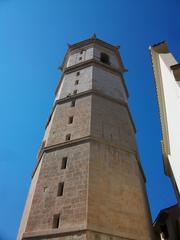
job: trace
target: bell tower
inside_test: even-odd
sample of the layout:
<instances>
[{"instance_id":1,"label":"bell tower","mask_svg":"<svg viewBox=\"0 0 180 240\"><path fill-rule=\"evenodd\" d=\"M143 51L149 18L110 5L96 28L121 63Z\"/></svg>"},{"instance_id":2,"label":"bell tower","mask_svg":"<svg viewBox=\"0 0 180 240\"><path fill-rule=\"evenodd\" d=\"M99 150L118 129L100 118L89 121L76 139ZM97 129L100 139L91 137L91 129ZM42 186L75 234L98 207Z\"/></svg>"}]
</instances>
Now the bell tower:
<instances>
[{"instance_id":1,"label":"bell tower","mask_svg":"<svg viewBox=\"0 0 180 240\"><path fill-rule=\"evenodd\" d=\"M54 104L46 126L45 134L38 155L38 160L32 176L32 181L18 235L18 240L26 239L33 240L38 239L67 240L152 240L151 221L145 187L145 179L138 156L135 137L135 127L128 108L128 92L123 77L125 70L117 47L98 39L94 34L92 38L69 46L61 67L62 75L56 90Z\"/></svg>"}]
</instances>

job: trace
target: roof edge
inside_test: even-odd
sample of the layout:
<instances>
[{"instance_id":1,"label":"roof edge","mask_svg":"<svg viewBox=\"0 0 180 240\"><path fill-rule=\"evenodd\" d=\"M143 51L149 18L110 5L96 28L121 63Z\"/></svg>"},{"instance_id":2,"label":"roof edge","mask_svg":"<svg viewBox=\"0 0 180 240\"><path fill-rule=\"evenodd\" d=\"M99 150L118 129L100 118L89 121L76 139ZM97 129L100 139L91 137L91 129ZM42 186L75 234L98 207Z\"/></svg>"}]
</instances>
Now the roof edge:
<instances>
[{"instance_id":1,"label":"roof edge","mask_svg":"<svg viewBox=\"0 0 180 240\"><path fill-rule=\"evenodd\" d=\"M82 47L89 44L94 43L96 43L104 46L112 50L117 50L121 47L119 46L115 46L102 40L97 38L95 33L94 35L93 33L93 36L92 37L79 42L75 43L71 45L71 44L68 45L69 49L69 50L73 50L77 48Z\"/></svg>"}]
</instances>

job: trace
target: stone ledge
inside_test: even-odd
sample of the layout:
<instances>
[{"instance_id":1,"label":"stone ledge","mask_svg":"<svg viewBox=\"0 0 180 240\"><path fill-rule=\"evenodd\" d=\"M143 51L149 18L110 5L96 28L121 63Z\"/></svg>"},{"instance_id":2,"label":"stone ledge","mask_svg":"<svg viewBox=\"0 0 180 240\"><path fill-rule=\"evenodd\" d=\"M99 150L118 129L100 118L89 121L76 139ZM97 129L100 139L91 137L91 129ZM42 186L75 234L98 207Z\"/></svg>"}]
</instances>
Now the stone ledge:
<instances>
[{"instance_id":1,"label":"stone ledge","mask_svg":"<svg viewBox=\"0 0 180 240\"><path fill-rule=\"evenodd\" d=\"M56 230L57 229L52 229L48 230L42 231L27 233L26 231L23 235L23 236L22 240L31 239L29 240L42 239L48 237L48 239L50 239L56 237L63 237L75 235L79 235L91 233L106 235L110 236L111 237L119 238L119 240L136 240L136 239L123 236L120 236L115 234L111 234L107 232L95 231L96 230L86 229L81 229L73 231L63 232L60 231L60 229Z\"/></svg>"},{"instance_id":2,"label":"stone ledge","mask_svg":"<svg viewBox=\"0 0 180 240\"><path fill-rule=\"evenodd\" d=\"M55 95L56 95L61 84L62 80L64 76L64 74L72 73L72 72L80 70L90 66L97 65L102 68L105 69L114 74L121 76L122 80L123 86L125 90L127 97L129 96L128 90L125 83L123 76L123 72L126 70L122 71L121 69L121 71L117 69L112 67L109 65L103 63L95 59L90 59L72 66L68 67L64 70L62 75L59 81L55 91Z\"/></svg>"},{"instance_id":3,"label":"stone ledge","mask_svg":"<svg viewBox=\"0 0 180 240\"><path fill-rule=\"evenodd\" d=\"M115 53L119 60L120 67L122 72L123 72L127 71L124 66L121 59L118 49L119 49L119 46L114 46L99 39L94 35L90 38L85 40L78 43L76 43L72 45L68 44L68 50L65 56L62 64L60 68L63 71L67 62L67 58L69 57L70 52L76 49L82 49L83 46L83 49L88 48L91 46L98 45L102 46L111 50Z\"/></svg>"},{"instance_id":4,"label":"stone ledge","mask_svg":"<svg viewBox=\"0 0 180 240\"><path fill-rule=\"evenodd\" d=\"M97 95L109 100L118 103L116 104L120 104L126 107L127 108L130 119L133 126L133 128L136 134L136 130L135 125L133 121L133 119L128 107L128 103L124 101L120 100L118 100L110 96L107 96L109 95L103 93L102 91L96 90L91 89L91 90L86 91L69 96L61 99L56 100L54 104L49 118L48 119L47 124L46 122L45 128L47 127L50 120L50 118L57 104L63 104L63 103L71 101L71 100L79 98L93 94Z\"/></svg>"},{"instance_id":5,"label":"stone ledge","mask_svg":"<svg viewBox=\"0 0 180 240\"><path fill-rule=\"evenodd\" d=\"M35 167L32 174L32 179L40 162L41 161L44 154L45 153L55 151L59 149L60 149L77 145L84 143L87 143L93 141L110 146L125 152L130 153L134 155L138 164L140 171L145 182L146 182L146 179L140 162L138 157L138 153L137 151L133 151L129 149L125 148L122 146L110 143L106 141L99 138L94 137L90 135L89 136L73 140L69 140L69 141L53 145L49 146L50 147L45 147L41 149L41 154L39 157Z\"/></svg>"},{"instance_id":6,"label":"stone ledge","mask_svg":"<svg viewBox=\"0 0 180 240\"><path fill-rule=\"evenodd\" d=\"M23 240L28 239L34 238L35 239L41 239L45 237L51 238L54 237L63 237L68 235L72 235L84 233L87 231L85 229L73 231L63 232L60 231L60 229L51 229L49 230L39 231L35 232L31 232L29 233L25 232L23 235Z\"/></svg>"},{"instance_id":7,"label":"stone ledge","mask_svg":"<svg viewBox=\"0 0 180 240\"><path fill-rule=\"evenodd\" d=\"M63 73L69 73L83 69L86 67L94 65L97 65L104 69L105 69L113 73L115 73L119 75L123 74L122 73L120 70L115 68L110 65L103 63L95 59L91 59L84 61L71 66L64 69Z\"/></svg>"}]
</instances>

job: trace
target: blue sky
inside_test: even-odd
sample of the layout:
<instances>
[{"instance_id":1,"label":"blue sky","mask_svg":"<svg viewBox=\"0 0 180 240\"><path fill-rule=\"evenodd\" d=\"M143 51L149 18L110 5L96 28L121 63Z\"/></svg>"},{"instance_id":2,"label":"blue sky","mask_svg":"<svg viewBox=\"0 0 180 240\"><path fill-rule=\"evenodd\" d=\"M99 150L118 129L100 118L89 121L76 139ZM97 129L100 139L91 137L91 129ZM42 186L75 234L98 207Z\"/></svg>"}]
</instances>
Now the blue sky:
<instances>
[{"instance_id":1,"label":"blue sky","mask_svg":"<svg viewBox=\"0 0 180 240\"><path fill-rule=\"evenodd\" d=\"M160 142L161 138L161 133L154 81L148 47L153 44L163 40L167 41L170 49L178 61L180 57L180 27L178 18L180 6L179 0L137 0L93 0L89 1L83 0L50 0L0 0L0 111L1 115L0 122L0 211L1 215L0 222L0 240L15 240L31 178L31 174L36 161L36 154L44 133L44 127L52 106L55 90L60 74L58 67L62 62L65 53L67 49L67 43L74 43L90 37L95 32L97 37L113 44L121 46L120 51L124 64L128 71L125 75L126 82L130 95L129 102L131 111L137 130L137 140L142 163L147 180L147 188L153 220L159 210L175 203L175 197L169 179L164 176L162 163Z\"/></svg>"}]
</instances>

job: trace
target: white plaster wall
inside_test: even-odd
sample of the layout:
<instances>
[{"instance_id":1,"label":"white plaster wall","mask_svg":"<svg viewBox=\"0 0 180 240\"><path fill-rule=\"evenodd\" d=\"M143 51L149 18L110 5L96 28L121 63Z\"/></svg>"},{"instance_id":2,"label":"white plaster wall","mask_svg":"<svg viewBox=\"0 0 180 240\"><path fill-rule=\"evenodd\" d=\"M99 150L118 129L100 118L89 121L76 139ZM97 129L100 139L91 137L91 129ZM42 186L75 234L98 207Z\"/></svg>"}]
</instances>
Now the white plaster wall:
<instances>
[{"instance_id":1,"label":"white plaster wall","mask_svg":"<svg viewBox=\"0 0 180 240\"><path fill-rule=\"evenodd\" d=\"M49 121L49 122L46 128L43 140L45 143L45 147L47 144L47 140L49 136L50 130L51 129L54 117L54 112L53 112L50 120Z\"/></svg>"},{"instance_id":2,"label":"white plaster wall","mask_svg":"<svg viewBox=\"0 0 180 240\"><path fill-rule=\"evenodd\" d=\"M100 62L100 58L101 52L106 53L109 57L110 61L110 65L114 68L118 69L119 67L118 63L117 58L114 53L114 52L106 48L105 48L98 46L94 46L94 59L99 60Z\"/></svg>"},{"instance_id":3,"label":"white plaster wall","mask_svg":"<svg viewBox=\"0 0 180 240\"><path fill-rule=\"evenodd\" d=\"M69 94L73 95L73 91L77 89L77 93L79 93L93 89L98 90L109 96L114 98L118 100L121 100L126 102L128 101L122 81L121 77L110 72L95 66L91 66L78 71L81 72L79 76L76 75L76 71L72 73L66 74L64 76L62 80L62 82L56 96L55 100L64 98L68 96ZM78 85L74 85L76 80L80 80L79 81Z\"/></svg>"},{"instance_id":4,"label":"white plaster wall","mask_svg":"<svg viewBox=\"0 0 180 240\"><path fill-rule=\"evenodd\" d=\"M110 72L105 70L98 67L94 67L93 70L93 89L96 89L101 91L105 94L118 100L121 100L127 102L127 98L124 87L122 83L122 81L121 77Z\"/></svg>"},{"instance_id":5,"label":"white plaster wall","mask_svg":"<svg viewBox=\"0 0 180 240\"><path fill-rule=\"evenodd\" d=\"M82 52L81 54L81 49L76 50L72 52L71 53L67 63L67 66L65 67L69 67L71 66L79 63L83 61L89 60L93 58L93 48L89 48L87 49L82 51ZM82 58L80 61L80 57Z\"/></svg>"},{"instance_id":6,"label":"white plaster wall","mask_svg":"<svg viewBox=\"0 0 180 240\"><path fill-rule=\"evenodd\" d=\"M100 61L100 56L102 52L107 54L108 55L110 60L110 64L113 68L117 69L119 68L119 64L117 60L117 57L114 52L106 48L102 47L98 45L94 45L93 47L86 49L83 50L83 51L80 49L75 50L71 52L68 60L67 63L66 67L69 67L82 62L85 61L89 60L94 58L95 59L99 61Z\"/></svg>"},{"instance_id":7,"label":"white plaster wall","mask_svg":"<svg viewBox=\"0 0 180 240\"><path fill-rule=\"evenodd\" d=\"M93 67L91 66L78 71L81 74L78 76L76 76L76 71L72 73L66 74L65 74L58 92L55 100L60 99L67 97L68 94L72 94L73 96L73 91L77 89L77 93L83 92L88 90L92 89L92 77ZM80 80L79 81L78 85L74 85L76 80Z\"/></svg>"},{"instance_id":8,"label":"white plaster wall","mask_svg":"<svg viewBox=\"0 0 180 240\"><path fill-rule=\"evenodd\" d=\"M177 63L171 53L161 54L160 53L159 57L161 72L162 76L163 88L165 100L166 111L169 136L170 146L170 150L171 154L168 156L169 160L179 192L180 192L180 87L175 79L172 71L169 66L176 64Z\"/></svg>"}]
</instances>

